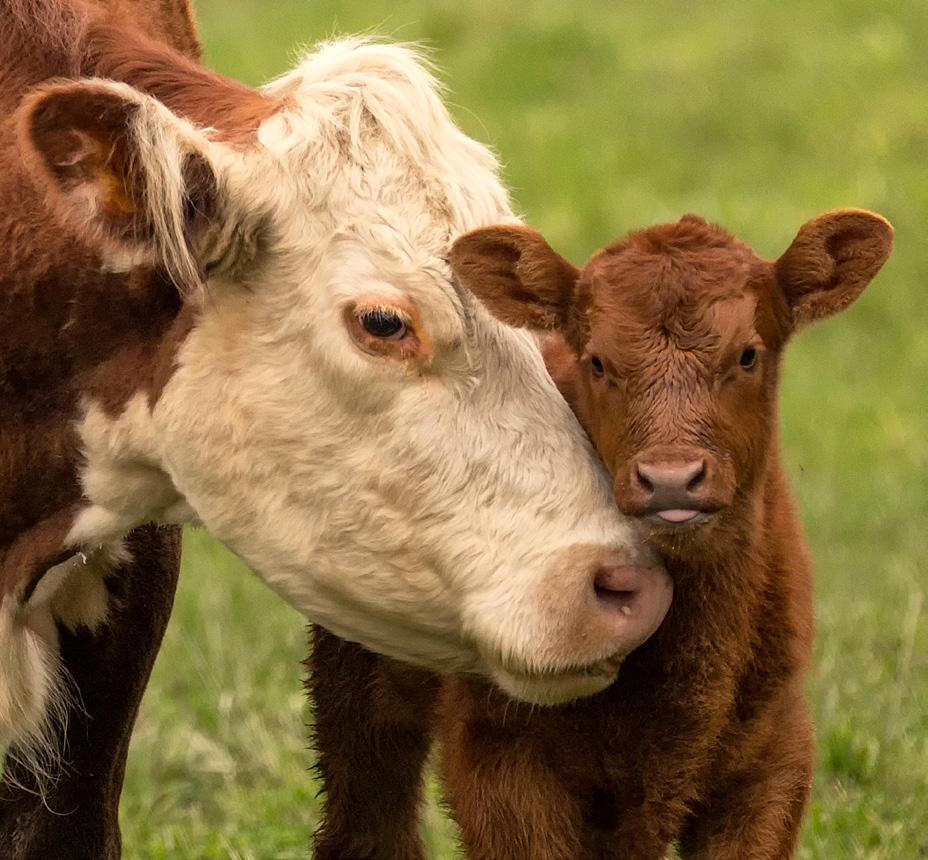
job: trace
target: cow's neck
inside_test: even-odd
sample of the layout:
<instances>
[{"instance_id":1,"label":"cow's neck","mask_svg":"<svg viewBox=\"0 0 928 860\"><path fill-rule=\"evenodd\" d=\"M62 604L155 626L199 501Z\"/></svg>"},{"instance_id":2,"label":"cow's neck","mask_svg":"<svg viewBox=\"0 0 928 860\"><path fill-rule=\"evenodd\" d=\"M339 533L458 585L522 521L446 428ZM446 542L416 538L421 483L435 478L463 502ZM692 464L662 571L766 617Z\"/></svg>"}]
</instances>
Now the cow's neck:
<instances>
[{"instance_id":1,"label":"cow's neck","mask_svg":"<svg viewBox=\"0 0 928 860\"><path fill-rule=\"evenodd\" d=\"M95 545L149 517L143 509L153 497L164 509L177 501L167 499L166 480L155 467L132 462L130 453L173 366L173 355L191 325L172 285L154 272L136 272L131 275L104 275L90 262L68 277L52 268L34 272L35 278L15 278L0 271L0 366L0 411L5 416L0 432L0 450L4 450L0 488L0 592L27 596L44 573L83 545ZM89 490L110 502L108 524L98 509L90 521ZM103 426L120 429L122 437L112 431L105 437L96 431ZM122 520L117 527L116 509Z\"/></svg>"},{"instance_id":2,"label":"cow's neck","mask_svg":"<svg viewBox=\"0 0 928 860\"><path fill-rule=\"evenodd\" d=\"M21 0L13 4L14 14L0 31L0 62L5 84L0 90L0 106L11 113L27 90L52 78L97 77L122 81L158 99L177 114L199 126L211 128L216 139L247 145L254 142L259 124L281 107L277 102L236 81L210 71L186 55L177 52L140 31L137 25L154 16L147 0L97 0L80 4L71 0ZM171 39L193 56L200 52L192 29L185 33L169 27ZM189 18L189 6L181 13ZM144 18L133 20L141 12Z\"/></svg>"}]
</instances>

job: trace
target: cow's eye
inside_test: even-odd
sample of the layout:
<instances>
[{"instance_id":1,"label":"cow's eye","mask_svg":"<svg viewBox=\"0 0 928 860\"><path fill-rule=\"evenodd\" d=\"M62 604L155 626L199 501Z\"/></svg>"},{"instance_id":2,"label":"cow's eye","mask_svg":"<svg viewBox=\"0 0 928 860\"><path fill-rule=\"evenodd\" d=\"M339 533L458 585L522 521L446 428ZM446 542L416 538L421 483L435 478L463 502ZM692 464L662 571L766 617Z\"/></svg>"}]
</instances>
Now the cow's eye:
<instances>
[{"instance_id":1,"label":"cow's eye","mask_svg":"<svg viewBox=\"0 0 928 860\"><path fill-rule=\"evenodd\" d=\"M604 367L603 363L599 357L594 354L591 358L591 368L593 376L598 377L602 377L604 374Z\"/></svg>"},{"instance_id":2,"label":"cow's eye","mask_svg":"<svg viewBox=\"0 0 928 860\"><path fill-rule=\"evenodd\" d=\"M742 352L738 362L743 369L750 369L754 367L756 363L758 355L757 349L753 347L747 347Z\"/></svg>"},{"instance_id":3,"label":"cow's eye","mask_svg":"<svg viewBox=\"0 0 928 860\"><path fill-rule=\"evenodd\" d=\"M388 309L372 309L363 312L359 318L362 326L367 333L376 338L383 340L401 340L407 333L408 325L405 319L397 313Z\"/></svg>"}]
</instances>

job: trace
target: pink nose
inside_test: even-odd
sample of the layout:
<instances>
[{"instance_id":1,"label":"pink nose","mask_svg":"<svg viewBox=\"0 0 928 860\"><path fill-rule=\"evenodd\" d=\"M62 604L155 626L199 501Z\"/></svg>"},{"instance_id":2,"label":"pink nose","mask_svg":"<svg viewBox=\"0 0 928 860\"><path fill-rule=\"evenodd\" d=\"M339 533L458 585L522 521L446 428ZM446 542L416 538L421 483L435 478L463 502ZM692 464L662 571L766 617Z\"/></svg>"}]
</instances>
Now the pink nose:
<instances>
[{"instance_id":1,"label":"pink nose","mask_svg":"<svg viewBox=\"0 0 928 860\"><path fill-rule=\"evenodd\" d=\"M612 650L623 655L638 647L653 634L662 621L670 605L672 594L672 584L664 569L644 568L625 565L603 565L595 571L593 582L596 608L603 622L608 623L616 639Z\"/></svg>"},{"instance_id":2,"label":"pink nose","mask_svg":"<svg viewBox=\"0 0 928 860\"><path fill-rule=\"evenodd\" d=\"M624 482L617 484L617 501L624 512L636 516L657 517L660 523L674 525L692 523L718 509L715 462L704 455L685 459L677 457L652 455L637 458L630 464Z\"/></svg>"},{"instance_id":3,"label":"pink nose","mask_svg":"<svg viewBox=\"0 0 928 860\"><path fill-rule=\"evenodd\" d=\"M640 462L636 464L634 477L640 490L657 497L670 496L677 500L684 500L690 496L696 498L695 493L706 478L706 461L701 459L683 463L650 463Z\"/></svg>"},{"instance_id":4,"label":"pink nose","mask_svg":"<svg viewBox=\"0 0 928 860\"><path fill-rule=\"evenodd\" d=\"M652 525L663 527L693 526L707 522L731 503L737 486L731 461L705 448L667 445L648 447L617 463L614 495L620 509L625 515L642 518Z\"/></svg>"}]
</instances>

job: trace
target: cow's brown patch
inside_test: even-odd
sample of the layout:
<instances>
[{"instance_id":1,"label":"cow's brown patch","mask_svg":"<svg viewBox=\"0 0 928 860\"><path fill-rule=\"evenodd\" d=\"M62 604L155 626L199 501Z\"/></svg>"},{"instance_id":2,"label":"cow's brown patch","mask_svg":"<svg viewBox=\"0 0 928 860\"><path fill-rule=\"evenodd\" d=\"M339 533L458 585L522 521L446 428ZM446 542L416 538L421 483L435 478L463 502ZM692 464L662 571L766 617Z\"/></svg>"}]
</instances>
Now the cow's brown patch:
<instances>
[{"instance_id":1,"label":"cow's brown patch","mask_svg":"<svg viewBox=\"0 0 928 860\"><path fill-rule=\"evenodd\" d=\"M225 138L244 141L252 137L261 111L251 107L219 117L232 95L209 106L203 92L213 77L194 64L201 50L188 0L101 0L96 4L64 0L11 0L0 33L0 161L0 245L0 576L0 592L26 598L45 569L62 560L62 543L81 504L79 442L75 430L82 397L89 397L113 415L139 389L155 400L172 372L174 357L191 324L192 313L185 312L176 288L163 272L138 270L127 275L101 272L100 260L52 219L23 162L11 119L27 90L50 79L94 75L115 77L123 67L137 76L136 84L173 95L190 120L220 127ZM131 559L112 572L106 622L98 631L59 629L62 664L79 694L67 717L66 762L42 795L34 773L9 760L0 787L0 844L10 860L116 858L120 853L118 805L129 738L139 703L170 612L179 564L179 529L146 527L128 537ZM165 65L178 61L203 87L186 101L171 88ZM124 32L119 56L105 57L106 39L93 37L103 29L112 43ZM229 94L236 89L217 77L214 82ZM138 29L119 29L131 17Z\"/></svg>"},{"instance_id":2,"label":"cow's brown patch","mask_svg":"<svg viewBox=\"0 0 928 860\"><path fill-rule=\"evenodd\" d=\"M219 139L242 144L252 143L259 124L279 108L279 103L238 82L207 69L196 62L200 49L187 0L161 0L157 3L104 1L100 5L64 0L14 0L9 21L0 38L0 63L9 73L0 99L18 101L28 88L57 77L98 77L124 82L160 100L174 112L197 125L214 129ZM171 35L174 48L149 36L142 29L154 20L164 21L158 7L170 16L171 23L155 28L155 36ZM140 19L134 19L140 9L146 10Z\"/></svg>"},{"instance_id":3,"label":"cow's brown patch","mask_svg":"<svg viewBox=\"0 0 928 860\"><path fill-rule=\"evenodd\" d=\"M146 14L136 23L172 40L175 47L197 57L199 47L189 8L184 0L162 0L157 4L107 2L100 5L50 0L16 0L0 36L0 65L4 72L0 98L0 153L5 167L0 180L2 258L0 262L0 432L0 550L12 559L12 542L17 541L17 566L39 570L47 553L36 548L36 561L26 562L23 536L78 505L80 453L74 426L84 397L99 403L110 415L118 412L133 393L142 389L154 402L172 372L175 350L191 328L193 312L185 312L178 291L163 271L137 269L128 274L104 273L95 252L63 231L49 213L24 159L36 153L17 144L15 108L31 86L62 77L97 76L122 80L163 100L169 107L197 124L214 127L224 139L243 143L253 138L258 124L274 110L276 105L251 89L202 68L193 59L146 35L128 19L144 5ZM114 142L129 123L126 103L89 91L87 103L43 101L47 112L33 117L35 132L44 137L49 164L65 185L95 175L110 192L105 202L113 222L134 235L154 229L141 218L146 190L132 173L132 158ZM185 168L192 217L202 218L212 211L210 177L192 160ZM20 576L8 563L0 574L0 590L8 590ZM58 114L63 110L78 111L66 124ZM99 135L109 124L112 134Z\"/></svg>"}]
</instances>

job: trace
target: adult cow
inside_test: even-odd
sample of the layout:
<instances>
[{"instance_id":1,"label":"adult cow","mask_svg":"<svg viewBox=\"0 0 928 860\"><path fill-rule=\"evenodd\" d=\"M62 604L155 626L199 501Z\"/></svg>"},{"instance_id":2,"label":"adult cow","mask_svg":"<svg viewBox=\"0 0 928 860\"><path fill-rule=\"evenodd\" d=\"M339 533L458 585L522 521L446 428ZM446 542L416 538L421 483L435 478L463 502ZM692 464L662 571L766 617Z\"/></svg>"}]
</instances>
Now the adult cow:
<instances>
[{"instance_id":1,"label":"adult cow","mask_svg":"<svg viewBox=\"0 0 928 860\"><path fill-rule=\"evenodd\" d=\"M496 321L456 281L446 258L455 234L512 215L493 157L454 126L427 71L410 49L352 41L327 45L260 93L212 73L131 25L121 3L104 10L77 0L5 0L0 52L3 241L0 291L0 735L12 745L13 775L57 768L55 720L89 704L90 745L72 732L77 763L112 788L106 796L62 794L54 815L81 809L109 819L75 836L67 817L51 835L46 817L11 797L6 834L18 856L95 856L117 853L114 800L132 718L169 605L176 562L176 534L137 529L144 523L201 522L297 608L349 639L430 668L478 672L523 700L556 701L596 692L615 678L615 656L645 635L666 606L668 581L612 504L602 467L547 375L533 339ZM628 619L604 595L623 570L659 595L652 618ZM150 27L193 50L187 7L175 7L188 27ZM113 652L136 625L145 644L124 660Z\"/></svg>"},{"instance_id":2,"label":"adult cow","mask_svg":"<svg viewBox=\"0 0 928 860\"><path fill-rule=\"evenodd\" d=\"M782 354L795 330L842 311L857 299L891 253L893 230L884 218L861 210L839 210L809 221L777 262L765 261L724 230L695 216L634 233L595 255L582 271L565 262L534 230L508 226L478 230L457 240L451 257L464 282L502 315L559 333L548 350L549 367L613 475L618 508L646 524L674 580L674 603L656 634L626 657L616 683L595 697L558 708L527 708L470 678L436 680L350 646L337 653L326 636L312 657L317 740L327 796L326 817L318 839L318 860L348 857L406 860L422 857L416 817L422 762L431 734L441 739L449 802L472 860L663 860L674 842L686 860L786 860L793 857L811 787L814 742L804 689L813 628L811 568L778 446L777 397ZM633 617L646 606L646 598L632 581L609 597ZM344 702L358 709L366 701L364 724L345 719Z\"/></svg>"},{"instance_id":3,"label":"adult cow","mask_svg":"<svg viewBox=\"0 0 928 860\"><path fill-rule=\"evenodd\" d=\"M53 749L67 751L65 768L55 757L37 762L8 757L0 787L0 853L11 860L82 860L119 857L118 806L127 751L136 713L170 614L180 562L180 526L144 525L126 538L127 562L111 568L106 586L110 598L106 621L96 629L61 627L57 633L61 665L79 698L79 707L69 707L60 717L67 729L49 742ZM201 51L195 20L187 0L98 0L111 14L119 5L139 28L192 59L199 59ZM0 401L3 405L3 424L11 421L7 353L0 347ZM5 544L19 504L15 497L0 500L0 530ZM0 427L0 485L5 493L10 490L6 444L12 437ZM7 115L16 109L19 93L0 82L0 95ZM39 404L37 413L48 428L69 419L46 410ZM42 8L4 4L0 8L24 16L34 11L36 23ZM16 145L8 128L2 136L5 164L17 163L7 152ZM5 309L0 315L4 337L23 320L7 319ZM4 272L0 305L5 308L8 272ZM5 68L13 46L1 40ZM13 223L0 220L6 238ZM37 446L37 462L45 455L44 446Z\"/></svg>"}]
</instances>

